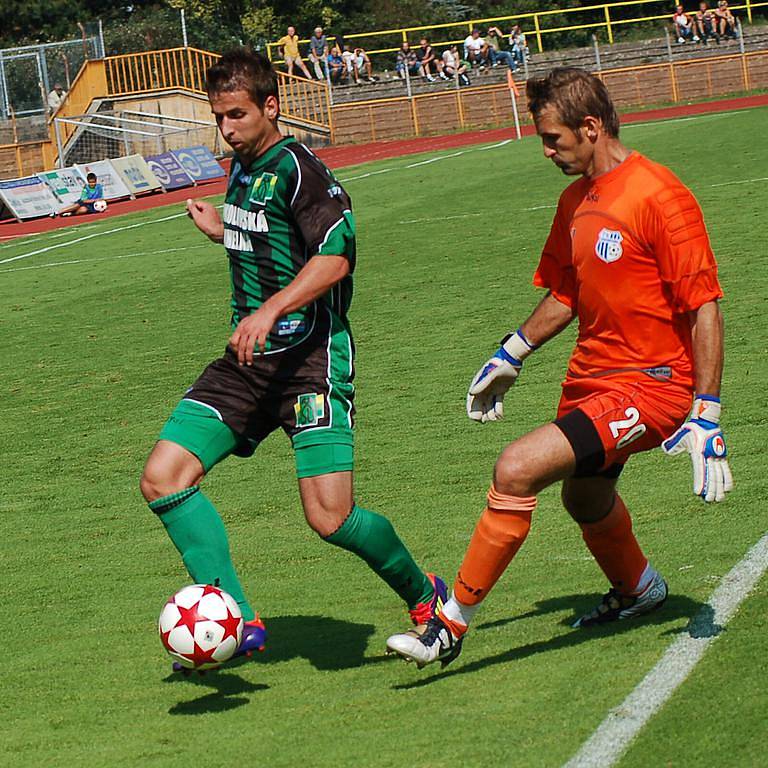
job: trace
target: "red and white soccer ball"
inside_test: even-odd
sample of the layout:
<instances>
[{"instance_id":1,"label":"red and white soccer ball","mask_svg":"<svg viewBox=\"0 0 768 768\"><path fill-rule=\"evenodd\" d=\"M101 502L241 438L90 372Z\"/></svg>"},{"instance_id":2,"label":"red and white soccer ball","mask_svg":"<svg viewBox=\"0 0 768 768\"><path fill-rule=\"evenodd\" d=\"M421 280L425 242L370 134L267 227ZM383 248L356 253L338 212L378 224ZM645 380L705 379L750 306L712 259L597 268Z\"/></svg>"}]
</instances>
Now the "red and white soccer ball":
<instances>
[{"instance_id":1,"label":"red and white soccer ball","mask_svg":"<svg viewBox=\"0 0 768 768\"><path fill-rule=\"evenodd\" d=\"M107 202L104 200L98 200L92 205L95 211L100 213L106 211L108 206Z\"/></svg>"},{"instance_id":2,"label":"red and white soccer ball","mask_svg":"<svg viewBox=\"0 0 768 768\"><path fill-rule=\"evenodd\" d=\"M243 626L241 610L235 600L227 593L215 586L198 584L185 587L171 597L162 609L159 619L159 630L161 641L171 657L186 668L202 670L215 668L232 657L241 642Z\"/></svg>"}]
</instances>

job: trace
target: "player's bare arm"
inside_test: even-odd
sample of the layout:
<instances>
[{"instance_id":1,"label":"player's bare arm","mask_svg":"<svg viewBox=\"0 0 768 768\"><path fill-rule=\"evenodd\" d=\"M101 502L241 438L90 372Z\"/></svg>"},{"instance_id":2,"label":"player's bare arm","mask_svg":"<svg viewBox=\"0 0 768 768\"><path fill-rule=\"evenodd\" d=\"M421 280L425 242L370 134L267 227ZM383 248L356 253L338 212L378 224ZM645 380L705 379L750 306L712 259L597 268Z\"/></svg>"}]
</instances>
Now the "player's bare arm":
<instances>
[{"instance_id":1,"label":"player's bare arm","mask_svg":"<svg viewBox=\"0 0 768 768\"><path fill-rule=\"evenodd\" d=\"M720 397L720 391L724 357L724 333L722 313L717 301L711 301L704 304L696 310L690 313L695 377L695 393Z\"/></svg>"},{"instance_id":2,"label":"player's bare arm","mask_svg":"<svg viewBox=\"0 0 768 768\"><path fill-rule=\"evenodd\" d=\"M539 303L526 321L521 325L520 330L534 347L538 347L559 333L570 324L575 314L572 308L555 297L550 291L545 296Z\"/></svg>"},{"instance_id":3,"label":"player's bare arm","mask_svg":"<svg viewBox=\"0 0 768 768\"><path fill-rule=\"evenodd\" d=\"M216 208L210 203L206 201L188 199L186 202L186 207L188 214L195 224L197 228L214 242L221 244L224 238L224 224Z\"/></svg>"},{"instance_id":4,"label":"player's bare arm","mask_svg":"<svg viewBox=\"0 0 768 768\"><path fill-rule=\"evenodd\" d=\"M319 255L310 259L290 284L267 300L257 311L240 321L229 341L230 347L237 352L238 362L242 365L252 365L254 349L258 347L259 351L264 351L268 334L280 317L308 304L324 295L335 285L349 274L350 265L347 257L334 255Z\"/></svg>"}]
</instances>

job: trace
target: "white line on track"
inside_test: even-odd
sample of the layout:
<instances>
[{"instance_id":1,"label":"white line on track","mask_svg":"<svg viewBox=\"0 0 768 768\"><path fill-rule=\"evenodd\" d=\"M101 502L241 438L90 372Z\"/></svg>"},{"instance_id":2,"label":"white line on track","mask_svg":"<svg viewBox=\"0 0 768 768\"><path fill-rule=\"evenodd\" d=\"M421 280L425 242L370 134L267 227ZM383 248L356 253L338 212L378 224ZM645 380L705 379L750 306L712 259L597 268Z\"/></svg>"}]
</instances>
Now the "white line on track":
<instances>
[{"instance_id":1,"label":"white line on track","mask_svg":"<svg viewBox=\"0 0 768 768\"><path fill-rule=\"evenodd\" d=\"M711 184L710 183L710 187L721 187L731 185L753 183L768 181L768 177L759 177L750 179L736 180L726 182Z\"/></svg>"},{"instance_id":2,"label":"white line on track","mask_svg":"<svg viewBox=\"0 0 768 768\"><path fill-rule=\"evenodd\" d=\"M708 601L690 623L685 632L672 643L656 665L620 705L612 710L574 757L565 764L564 768L607 768L617 762L643 727L662 707L681 684L685 681L708 647L732 617L768 568L768 534L765 534L721 581Z\"/></svg>"},{"instance_id":3,"label":"white line on track","mask_svg":"<svg viewBox=\"0 0 768 768\"><path fill-rule=\"evenodd\" d=\"M183 251L185 252L202 248L207 247L207 244L203 243L198 245L165 249L154 251L147 251L88 259L78 259L12 268L0 270L0 274L14 272L33 270L69 265L116 260L149 255L157 255Z\"/></svg>"},{"instance_id":4,"label":"white line on track","mask_svg":"<svg viewBox=\"0 0 768 768\"><path fill-rule=\"evenodd\" d=\"M24 259L54 250L76 244L94 238L140 227L151 224L159 223L182 217L187 216L186 211L181 213L171 215L151 220L139 222L98 232L93 233L64 242L55 244L41 248L22 254L0 260L0 264L4 264Z\"/></svg>"}]
</instances>

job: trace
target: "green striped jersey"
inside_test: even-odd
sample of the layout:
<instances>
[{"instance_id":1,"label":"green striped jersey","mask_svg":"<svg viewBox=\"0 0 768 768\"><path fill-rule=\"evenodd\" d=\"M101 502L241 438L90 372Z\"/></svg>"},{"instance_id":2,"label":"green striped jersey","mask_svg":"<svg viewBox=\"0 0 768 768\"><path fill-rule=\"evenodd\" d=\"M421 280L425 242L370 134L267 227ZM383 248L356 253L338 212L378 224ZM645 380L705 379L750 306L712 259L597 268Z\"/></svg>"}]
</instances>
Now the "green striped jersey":
<instances>
[{"instance_id":1,"label":"green striped jersey","mask_svg":"<svg viewBox=\"0 0 768 768\"><path fill-rule=\"evenodd\" d=\"M309 149L290 136L281 139L247 167L237 156L232 162L223 213L224 227L224 243L229 259L232 294L232 328L292 281L309 259L316 255L343 255L350 261L350 273L325 296L306 306L279 319L268 338L266 352L275 352L293 346L309 336L329 308L347 326L346 314L352 297L352 271L355 265L355 225L350 198L331 172Z\"/></svg>"}]
</instances>

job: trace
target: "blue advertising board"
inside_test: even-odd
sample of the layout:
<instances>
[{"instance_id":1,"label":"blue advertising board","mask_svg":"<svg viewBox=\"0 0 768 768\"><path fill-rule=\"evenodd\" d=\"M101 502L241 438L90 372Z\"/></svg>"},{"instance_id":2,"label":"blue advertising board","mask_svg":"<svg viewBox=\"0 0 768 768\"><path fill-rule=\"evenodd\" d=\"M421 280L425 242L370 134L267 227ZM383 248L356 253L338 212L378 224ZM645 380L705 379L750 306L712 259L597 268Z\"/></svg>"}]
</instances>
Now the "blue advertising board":
<instances>
[{"instance_id":1,"label":"blue advertising board","mask_svg":"<svg viewBox=\"0 0 768 768\"><path fill-rule=\"evenodd\" d=\"M218 178L226 175L224 170L207 147L203 146L194 146L172 151L173 154L190 177L197 182Z\"/></svg>"},{"instance_id":2,"label":"blue advertising board","mask_svg":"<svg viewBox=\"0 0 768 768\"><path fill-rule=\"evenodd\" d=\"M171 190L190 186L194 183L193 180L181 165L173 153L169 151L161 154L148 156L145 157L146 162L165 190Z\"/></svg>"}]
</instances>

